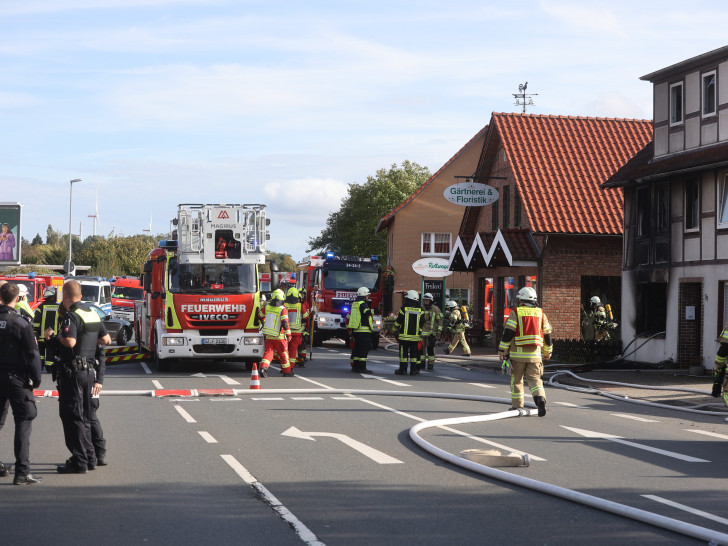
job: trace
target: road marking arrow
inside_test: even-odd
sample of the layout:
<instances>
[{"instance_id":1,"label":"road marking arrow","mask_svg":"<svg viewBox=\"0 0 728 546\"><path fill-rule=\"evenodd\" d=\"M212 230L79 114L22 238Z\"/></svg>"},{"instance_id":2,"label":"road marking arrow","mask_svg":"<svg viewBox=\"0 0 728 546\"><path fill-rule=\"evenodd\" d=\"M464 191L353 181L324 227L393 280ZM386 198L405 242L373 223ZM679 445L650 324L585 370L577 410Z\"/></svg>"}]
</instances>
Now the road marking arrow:
<instances>
[{"instance_id":1,"label":"road marking arrow","mask_svg":"<svg viewBox=\"0 0 728 546\"><path fill-rule=\"evenodd\" d=\"M362 377L368 379L375 379L391 384L398 386L406 387L410 387L412 385L408 384L399 382L398 381L390 380L380 376L371 375L367 374L361 374Z\"/></svg>"},{"instance_id":2,"label":"road marking arrow","mask_svg":"<svg viewBox=\"0 0 728 546\"><path fill-rule=\"evenodd\" d=\"M227 376L219 374L211 374L195 373L191 377L201 378L212 377L218 377L222 379L226 384L231 385L239 385L240 383L235 380L230 378Z\"/></svg>"},{"instance_id":3,"label":"road marking arrow","mask_svg":"<svg viewBox=\"0 0 728 546\"><path fill-rule=\"evenodd\" d=\"M367 457L380 464L401 464L401 461L371 447L348 436L343 434L322 432L307 432L301 431L295 427L290 427L280 435L313 441L316 441L314 437L329 437L337 439L346 445L358 451Z\"/></svg>"},{"instance_id":4,"label":"road marking arrow","mask_svg":"<svg viewBox=\"0 0 728 546\"><path fill-rule=\"evenodd\" d=\"M596 438L609 440L621 444L630 446L659 454L689 462L711 462L706 460L656 448L651 447L641 444L625 440L618 436L592 431L569 427L561 425L564 428L582 436L589 438Z\"/></svg>"}]
</instances>

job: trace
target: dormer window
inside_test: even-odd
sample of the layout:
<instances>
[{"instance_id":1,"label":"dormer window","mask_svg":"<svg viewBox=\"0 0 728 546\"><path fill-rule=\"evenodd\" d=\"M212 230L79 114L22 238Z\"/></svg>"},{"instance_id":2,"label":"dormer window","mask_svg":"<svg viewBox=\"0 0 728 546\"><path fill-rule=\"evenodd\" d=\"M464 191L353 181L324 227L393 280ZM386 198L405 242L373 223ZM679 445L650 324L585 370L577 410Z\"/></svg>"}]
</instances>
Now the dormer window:
<instances>
[{"instance_id":1,"label":"dormer window","mask_svg":"<svg viewBox=\"0 0 728 546\"><path fill-rule=\"evenodd\" d=\"M702 75L702 116L705 117L714 116L716 113L716 71L712 71Z\"/></svg>"},{"instance_id":2,"label":"dormer window","mask_svg":"<svg viewBox=\"0 0 728 546\"><path fill-rule=\"evenodd\" d=\"M683 82L670 85L670 126L683 124Z\"/></svg>"}]
</instances>

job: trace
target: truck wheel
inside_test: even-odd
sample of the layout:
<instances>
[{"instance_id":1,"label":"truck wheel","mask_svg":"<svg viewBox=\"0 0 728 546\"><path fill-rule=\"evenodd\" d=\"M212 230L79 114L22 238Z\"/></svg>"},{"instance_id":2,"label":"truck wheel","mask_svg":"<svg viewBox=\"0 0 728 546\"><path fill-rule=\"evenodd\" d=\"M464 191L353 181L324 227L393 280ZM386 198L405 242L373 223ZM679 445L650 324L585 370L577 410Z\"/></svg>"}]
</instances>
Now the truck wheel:
<instances>
[{"instance_id":1,"label":"truck wheel","mask_svg":"<svg viewBox=\"0 0 728 546\"><path fill-rule=\"evenodd\" d=\"M379 348L380 338L380 334L378 333L373 333L371 337L371 350L376 350Z\"/></svg>"},{"instance_id":2,"label":"truck wheel","mask_svg":"<svg viewBox=\"0 0 728 546\"><path fill-rule=\"evenodd\" d=\"M152 352L154 364L158 372L166 372L170 371L171 365L171 361L168 359L160 359L157 350L157 340L155 335L154 341L153 350Z\"/></svg>"}]
</instances>

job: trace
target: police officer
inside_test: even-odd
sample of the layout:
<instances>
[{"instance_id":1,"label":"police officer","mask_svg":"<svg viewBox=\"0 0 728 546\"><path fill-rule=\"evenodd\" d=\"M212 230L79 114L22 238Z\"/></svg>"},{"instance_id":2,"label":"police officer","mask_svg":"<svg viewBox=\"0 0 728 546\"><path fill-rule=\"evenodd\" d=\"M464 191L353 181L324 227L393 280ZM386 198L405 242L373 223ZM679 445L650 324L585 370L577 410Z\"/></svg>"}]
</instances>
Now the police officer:
<instances>
[{"instance_id":1,"label":"police officer","mask_svg":"<svg viewBox=\"0 0 728 546\"><path fill-rule=\"evenodd\" d=\"M424 308L423 309L423 319L421 336L423 343L423 347L422 356L427 365L427 370L433 370L435 362L435 349L437 337L442 334L443 316L441 310L433 302L433 297L431 293L425 293L423 297Z\"/></svg>"},{"instance_id":2,"label":"police officer","mask_svg":"<svg viewBox=\"0 0 728 546\"><path fill-rule=\"evenodd\" d=\"M395 333L399 343L399 369L395 370L396 375L406 375L409 362L409 375L418 375L420 370L420 357L422 345L421 334L421 327L423 320L423 312L419 305L419 296L415 290L410 290L405 294L404 306L400 309L394 325Z\"/></svg>"},{"instance_id":3,"label":"police officer","mask_svg":"<svg viewBox=\"0 0 728 546\"><path fill-rule=\"evenodd\" d=\"M49 368L53 365L53 358L52 351L46 351L46 343L44 337L44 333L47 327L57 331L59 305L57 302L57 292L55 288L48 287L43 291L44 302L35 310L33 322L33 329L38 342L39 349L42 365Z\"/></svg>"},{"instance_id":4,"label":"police officer","mask_svg":"<svg viewBox=\"0 0 728 546\"><path fill-rule=\"evenodd\" d=\"M504 326L503 336L498 349L500 360L503 361L509 358L512 366L511 379L511 389L512 409L524 408L524 388L523 381L525 376L538 410L538 417L546 415L546 399L541 377L543 373L543 360L548 360L552 354L551 326L544 312L537 304L537 293L532 287L523 287L517 294L518 305L516 309L511 310Z\"/></svg>"},{"instance_id":5,"label":"police officer","mask_svg":"<svg viewBox=\"0 0 728 546\"><path fill-rule=\"evenodd\" d=\"M351 371L355 373L372 373L366 368L368 353L371 347L371 338L373 322L372 310L369 305L370 290L366 287L360 287L357 291L357 296L351 306L350 314L348 318L347 329L352 344L352 350L350 359Z\"/></svg>"},{"instance_id":6,"label":"police officer","mask_svg":"<svg viewBox=\"0 0 728 546\"><path fill-rule=\"evenodd\" d=\"M40 358L31 325L13 310L18 300L19 290L17 284L7 283L0 287L0 299L3 303L0 307L0 408L4 408L8 400L12 409L15 424L14 445L14 453L16 459L14 485L29 485L38 483L42 480L33 476L30 472L29 458L30 438L33 420L38 415L32 390L41 384Z\"/></svg>"},{"instance_id":7,"label":"police officer","mask_svg":"<svg viewBox=\"0 0 728 546\"><path fill-rule=\"evenodd\" d=\"M97 462L91 438L91 410L92 396L100 393L102 384L95 381L96 347L100 344L110 344L111 340L98 314L86 303L81 301L81 286L77 281L71 280L64 285L62 305L66 310L57 336L53 337L53 330L48 328L45 332L46 340L54 344L58 356L57 373L59 400L59 412L64 431L65 443L72 455L65 464L57 466L58 473L85 473L96 468Z\"/></svg>"}]
</instances>

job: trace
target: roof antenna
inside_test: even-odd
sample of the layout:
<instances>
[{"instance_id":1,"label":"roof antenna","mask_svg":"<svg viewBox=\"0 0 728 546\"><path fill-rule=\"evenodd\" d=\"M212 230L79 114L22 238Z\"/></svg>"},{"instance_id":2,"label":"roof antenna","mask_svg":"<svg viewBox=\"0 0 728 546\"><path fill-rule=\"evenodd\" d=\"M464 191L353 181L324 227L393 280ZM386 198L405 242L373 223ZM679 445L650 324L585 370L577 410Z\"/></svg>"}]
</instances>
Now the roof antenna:
<instances>
[{"instance_id":1,"label":"roof antenna","mask_svg":"<svg viewBox=\"0 0 728 546\"><path fill-rule=\"evenodd\" d=\"M531 97L539 94L534 93L530 94L526 93L528 82L523 83L518 85L519 93L513 95L515 99L515 106L523 106L522 113L526 114L526 107L534 104Z\"/></svg>"}]
</instances>

